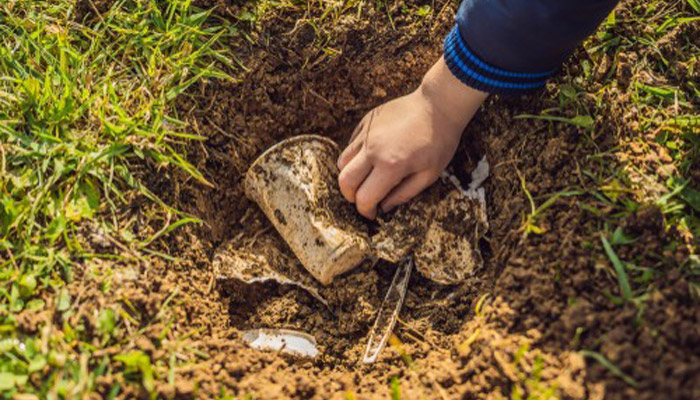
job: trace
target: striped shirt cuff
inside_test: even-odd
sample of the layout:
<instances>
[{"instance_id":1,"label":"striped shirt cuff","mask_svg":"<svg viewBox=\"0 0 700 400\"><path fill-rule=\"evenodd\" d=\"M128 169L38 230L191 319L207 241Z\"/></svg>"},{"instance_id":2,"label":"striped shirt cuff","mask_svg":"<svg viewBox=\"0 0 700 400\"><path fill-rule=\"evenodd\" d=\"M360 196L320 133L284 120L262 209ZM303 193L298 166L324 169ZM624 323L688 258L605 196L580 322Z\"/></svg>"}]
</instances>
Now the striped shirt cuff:
<instances>
[{"instance_id":1,"label":"striped shirt cuff","mask_svg":"<svg viewBox=\"0 0 700 400\"><path fill-rule=\"evenodd\" d=\"M455 26L448 35L444 43L444 58L449 69L456 77L466 85L481 91L496 94L522 94L543 87L550 76L554 74L557 70L537 73L522 73L504 70L491 65L482 60L470 49L460 34L459 27Z\"/></svg>"}]
</instances>

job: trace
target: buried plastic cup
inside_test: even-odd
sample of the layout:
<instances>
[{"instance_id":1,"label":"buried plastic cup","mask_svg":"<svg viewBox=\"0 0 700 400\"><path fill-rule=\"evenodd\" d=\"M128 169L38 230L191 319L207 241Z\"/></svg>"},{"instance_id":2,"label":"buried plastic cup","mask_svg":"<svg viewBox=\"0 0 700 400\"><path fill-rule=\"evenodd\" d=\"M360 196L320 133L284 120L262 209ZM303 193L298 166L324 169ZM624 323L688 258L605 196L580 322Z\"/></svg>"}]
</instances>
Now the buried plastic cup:
<instances>
[{"instance_id":1,"label":"buried plastic cup","mask_svg":"<svg viewBox=\"0 0 700 400\"><path fill-rule=\"evenodd\" d=\"M319 281L325 285L330 284L334 277L355 267L371 255L366 228L350 204L342 200L336 181L338 171L335 163L339 152L337 145L329 139L314 135L302 135L278 143L262 154L250 167L245 178L246 195L257 203L295 254L303 266Z\"/></svg>"}]
</instances>

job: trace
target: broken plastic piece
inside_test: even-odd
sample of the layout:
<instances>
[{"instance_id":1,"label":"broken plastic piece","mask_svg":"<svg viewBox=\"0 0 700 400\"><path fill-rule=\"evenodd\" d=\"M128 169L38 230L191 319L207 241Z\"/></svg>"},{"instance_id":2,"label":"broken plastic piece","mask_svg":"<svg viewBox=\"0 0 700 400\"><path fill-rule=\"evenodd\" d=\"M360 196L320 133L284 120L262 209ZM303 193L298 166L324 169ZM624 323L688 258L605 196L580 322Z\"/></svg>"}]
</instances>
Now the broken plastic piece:
<instances>
[{"instance_id":1,"label":"broken plastic piece","mask_svg":"<svg viewBox=\"0 0 700 400\"><path fill-rule=\"evenodd\" d=\"M407 260L399 265L389 288L381 306L377 317L370 333L366 350L363 359L363 363L370 364L375 362L386 343L392 332L403 303L407 289L413 264L411 260Z\"/></svg>"},{"instance_id":2,"label":"broken plastic piece","mask_svg":"<svg viewBox=\"0 0 700 400\"><path fill-rule=\"evenodd\" d=\"M423 240L415 249L413 254L416 268L423 276L441 284L455 284L462 283L483 266L483 260L479 246L479 241L485 234L488 228L485 211L482 205L481 199L472 197L455 187L442 197L432 210L429 224Z\"/></svg>"},{"instance_id":3,"label":"broken plastic piece","mask_svg":"<svg viewBox=\"0 0 700 400\"><path fill-rule=\"evenodd\" d=\"M220 247L214 257L213 265L217 282L223 283L232 279L248 284L260 283L271 281L284 285L294 285L306 291L312 296L328 307L328 302L319 294L319 284L299 265L298 261L287 255L279 249L279 244L269 235L262 234L256 240L253 246L247 246L251 248L240 249L240 244L229 242Z\"/></svg>"},{"instance_id":4,"label":"broken plastic piece","mask_svg":"<svg viewBox=\"0 0 700 400\"><path fill-rule=\"evenodd\" d=\"M315 358L319 353L316 341L314 337L303 332L284 329L255 329L242 331L242 340L247 343L250 347L261 350L276 351L283 353L302 357Z\"/></svg>"},{"instance_id":5,"label":"broken plastic piece","mask_svg":"<svg viewBox=\"0 0 700 400\"><path fill-rule=\"evenodd\" d=\"M482 185L489 176L490 174L490 167L486 158L484 155L478 163L475 169L471 173L471 180L468 189L463 189L457 177L444 171L442 177L447 179L459 190L467 197L478 200L484 209L486 208L485 197L485 191Z\"/></svg>"},{"instance_id":6,"label":"broken plastic piece","mask_svg":"<svg viewBox=\"0 0 700 400\"><path fill-rule=\"evenodd\" d=\"M371 239L377 257L391 262L395 262L412 254L416 269L425 277L441 284L457 284L463 282L484 264L479 247L479 242L489 228L485 210L485 192L481 185L488 176L489 168L487 161L483 158L472 173L472 182L467 190L463 189L455 176L444 173L442 178L409 203L401 207L391 216L389 221L383 223L378 233Z\"/></svg>"}]
</instances>

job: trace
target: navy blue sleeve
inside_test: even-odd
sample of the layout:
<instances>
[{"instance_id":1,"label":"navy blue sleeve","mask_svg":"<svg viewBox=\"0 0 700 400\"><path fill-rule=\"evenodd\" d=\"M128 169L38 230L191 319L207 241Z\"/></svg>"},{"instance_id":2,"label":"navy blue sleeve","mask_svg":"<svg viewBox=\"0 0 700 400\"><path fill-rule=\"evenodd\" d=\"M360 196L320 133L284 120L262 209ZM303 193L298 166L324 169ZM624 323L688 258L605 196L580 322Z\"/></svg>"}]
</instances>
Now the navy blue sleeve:
<instances>
[{"instance_id":1,"label":"navy blue sleeve","mask_svg":"<svg viewBox=\"0 0 700 400\"><path fill-rule=\"evenodd\" d=\"M619 0L464 0L457 13L455 26L446 38L444 45L444 57L450 70L464 83L481 91L504 94L518 94L542 87L549 76L557 72L562 62L586 37L590 35L615 6Z\"/></svg>"}]
</instances>

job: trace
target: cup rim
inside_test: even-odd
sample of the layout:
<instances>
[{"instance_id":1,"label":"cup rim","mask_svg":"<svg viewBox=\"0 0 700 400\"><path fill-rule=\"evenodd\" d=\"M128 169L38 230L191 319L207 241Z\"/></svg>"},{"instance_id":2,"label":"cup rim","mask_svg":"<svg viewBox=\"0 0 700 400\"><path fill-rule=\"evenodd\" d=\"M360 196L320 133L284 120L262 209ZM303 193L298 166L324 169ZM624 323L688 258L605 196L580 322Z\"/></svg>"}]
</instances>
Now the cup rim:
<instances>
[{"instance_id":1,"label":"cup rim","mask_svg":"<svg viewBox=\"0 0 700 400\"><path fill-rule=\"evenodd\" d=\"M326 137L314 134L303 134L286 139L275 144L266 150L254 160L249 167L246 175L255 174L253 171L258 166L266 161L270 156L278 151L282 148L298 142L307 141L316 141L330 146L335 151L337 151L339 147L334 141Z\"/></svg>"}]
</instances>

